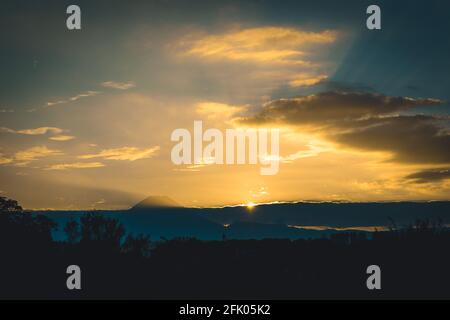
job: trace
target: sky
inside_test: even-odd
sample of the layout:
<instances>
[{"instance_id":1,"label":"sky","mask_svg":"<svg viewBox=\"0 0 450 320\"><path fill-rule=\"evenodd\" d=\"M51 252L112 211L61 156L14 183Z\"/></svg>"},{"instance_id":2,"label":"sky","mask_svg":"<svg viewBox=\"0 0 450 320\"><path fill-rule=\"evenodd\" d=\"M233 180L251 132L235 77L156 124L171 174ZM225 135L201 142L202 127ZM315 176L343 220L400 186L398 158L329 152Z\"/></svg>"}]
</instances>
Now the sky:
<instances>
[{"instance_id":1,"label":"sky","mask_svg":"<svg viewBox=\"0 0 450 320\"><path fill-rule=\"evenodd\" d=\"M449 3L444 1L196 1L6 1L0 7L0 195L14 198L28 209L120 209L129 207L148 195L165 195L183 205L200 207L281 201L321 200L371 201L450 200L450 145L449 126L450 74ZM280 167L277 175L261 176L259 165L174 165L170 156L174 143L169 136L178 127L193 131L194 120L202 120L204 128L276 128L280 130ZM81 9L81 30L67 30L66 7L76 3ZM381 7L381 30L368 30L366 8L375 3Z\"/></svg>"}]
</instances>

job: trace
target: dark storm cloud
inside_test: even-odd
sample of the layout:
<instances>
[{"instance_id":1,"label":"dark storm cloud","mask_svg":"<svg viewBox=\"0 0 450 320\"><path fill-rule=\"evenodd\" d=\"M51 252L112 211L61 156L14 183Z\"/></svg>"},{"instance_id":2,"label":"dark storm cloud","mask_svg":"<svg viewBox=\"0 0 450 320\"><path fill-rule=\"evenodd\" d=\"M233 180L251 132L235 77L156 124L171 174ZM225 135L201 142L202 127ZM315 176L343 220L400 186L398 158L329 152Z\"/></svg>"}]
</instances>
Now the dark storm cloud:
<instances>
[{"instance_id":1,"label":"dark storm cloud","mask_svg":"<svg viewBox=\"0 0 450 320\"><path fill-rule=\"evenodd\" d=\"M407 163L450 163L450 136L446 127L449 119L422 115L399 115L399 113L418 107L439 105L444 103L440 100L425 98L394 97L371 93L339 92L323 92L318 94L287 99L281 99L269 102L254 116L239 119L242 123L251 124L277 123L311 127L319 129L331 140L343 145L369 151L386 151L393 154L392 160Z\"/></svg>"},{"instance_id":2,"label":"dark storm cloud","mask_svg":"<svg viewBox=\"0 0 450 320\"><path fill-rule=\"evenodd\" d=\"M436 120L438 119L428 116L394 116L396 117L375 118L367 120L359 121L349 125L353 127L348 133L336 134L333 138L339 143L364 150L385 151L393 153L393 160L406 163L431 163L435 164L444 163L450 163L450 135L437 125Z\"/></svg>"},{"instance_id":3,"label":"dark storm cloud","mask_svg":"<svg viewBox=\"0 0 450 320\"><path fill-rule=\"evenodd\" d=\"M442 168L438 169L432 169L420 171L416 172L405 177L405 179L409 180L415 183L422 183L439 182L448 179L450 179L450 169L448 168Z\"/></svg>"},{"instance_id":4,"label":"dark storm cloud","mask_svg":"<svg viewBox=\"0 0 450 320\"><path fill-rule=\"evenodd\" d=\"M443 102L435 99L418 99L406 97L393 97L372 93L329 91L307 96L303 96L287 99L280 99L272 101L264 105L262 109L254 116L241 119L242 123L251 123L253 124L275 122L281 122L291 124L307 124L318 123L322 124L333 123L345 120L357 120L363 118L386 115L402 111L419 106L425 106L438 105Z\"/></svg>"}]
</instances>

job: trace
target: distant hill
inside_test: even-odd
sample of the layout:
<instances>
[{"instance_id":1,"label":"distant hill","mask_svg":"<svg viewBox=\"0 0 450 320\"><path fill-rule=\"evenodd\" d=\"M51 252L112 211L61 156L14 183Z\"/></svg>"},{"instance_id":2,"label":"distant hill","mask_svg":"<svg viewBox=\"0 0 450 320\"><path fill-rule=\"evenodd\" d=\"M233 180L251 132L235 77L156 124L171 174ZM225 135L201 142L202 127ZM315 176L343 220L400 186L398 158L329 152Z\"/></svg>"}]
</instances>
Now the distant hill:
<instances>
[{"instance_id":1,"label":"distant hill","mask_svg":"<svg viewBox=\"0 0 450 320\"><path fill-rule=\"evenodd\" d=\"M173 208L182 207L177 202L170 198L166 196L149 196L132 207L131 210L141 209L158 208Z\"/></svg>"},{"instance_id":2,"label":"distant hill","mask_svg":"<svg viewBox=\"0 0 450 320\"><path fill-rule=\"evenodd\" d=\"M289 239L293 240L298 239L315 239L329 236L336 233L341 232L333 229L321 230L311 230L300 228L295 228L280 224L269 224L238 221L228 226L225 231L225 234L228 239L237 239L241 240L256 239Z\"/></svg>"},{"instance_id":3,"label":"distant hill","mask_svg":"<svg viewBox=\"0 0 450 320\"><path fill-rule=\"evenodd\" d=\"M327 202L317 203L305 202L257 205L250 210L244 206L217 208L192 208L182 207L168 197L160 196L150 196L128 210L114 211L95 211L95 213L119 220L129 232L136 234L146 234L156 240L160 238L170 239L180 237L193 237L204 240L220 240L225 233L226 239L252 239L275 238L289 239L308 238L317 238L341 232L340 228L372 227L393 226L403 227L413 223L418 219L434 221L440 221L445 225L450 225L450 201L419 202L337 203ZM87 211L48 211L42 212L34 211L51 217L59 226L59 231L54 233L54 237L59 240L64 238L64 225L71 219L79 219ZM318 227L328 227L323 230L314 230L308 227Z\"/></svg>"},{"instance_id":4,"label":"distant hill","mask_svg":"<svg viewBox=\"0 0 450 320\"><path fill-rule=\"evenodd\" d=\"M236 222L249 222L267 224L277 224L297 226L326 226L334 228L377 226L386 226L394 223L398 226L404 226L413 223L418 219L441 220L445 224L450 224L450 201L431 201L429 202L379 202L357 203L342 203L324 202L318 203L306 202L258 205L253 208L251 212L244 206L240 207L208 208L200 209L203 215L212 221L222 224L232 224Z\"/></svg>"}]
</instances>

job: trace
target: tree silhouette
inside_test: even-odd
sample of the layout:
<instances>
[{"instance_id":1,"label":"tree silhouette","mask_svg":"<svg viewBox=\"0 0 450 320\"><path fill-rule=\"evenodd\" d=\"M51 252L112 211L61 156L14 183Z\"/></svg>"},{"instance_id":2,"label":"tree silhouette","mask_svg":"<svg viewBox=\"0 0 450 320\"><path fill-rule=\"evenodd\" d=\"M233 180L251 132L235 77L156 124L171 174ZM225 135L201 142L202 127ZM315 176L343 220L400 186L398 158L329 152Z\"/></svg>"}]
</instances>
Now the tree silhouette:
<instances>
[{"instance_id":1,"label":"tree silhouette","mask_svg":"<svg viewBox=\"0 0 450 320\"><path fill-rule=\"evenodd\" d=\"M113 219L108 219L101 215L90 213L80 218L81 228L81 236L80 243L84 244L87 243L89 244L94 243L100 244L111 249L116 250L120 249L122 238L125 234L125 228L117 220Z\"/></svg>"},{"instance_id":2,"label":"tree silhouette","mask_svg":"<svg viewBox=\"0 0 450 320\"><path fill-rule=\"evenodd\" d=\"M78 222L72 219L68 222L67 222L64 228L64 232L66 233L68 243L73 244L77 242L81 236L80 226L79 226Z\"/></svg>"},{"instance_id":3,"label":"tree silhouette","mask_svg":"<svg viewBox=\"0 0 450 320\"><path fill-rule=\"evenodd\" d=\"M23 210L16 200L14 200L4 197L0 196L0 213L13 213L22 212Z\"/></svg>"},{"instance_id":4,"label":"tree silhouette","mask_svg":"<svg viewBox=\"0 0 450 320\"><path fill-rule=\"evenodd\" d=\"M151 244L150 237L146 235L140 235L136 236L130 235L128 235L123 245L123 252L139 257L148 257L150 254L151 248Z\"/></svg>"}]
</instances>

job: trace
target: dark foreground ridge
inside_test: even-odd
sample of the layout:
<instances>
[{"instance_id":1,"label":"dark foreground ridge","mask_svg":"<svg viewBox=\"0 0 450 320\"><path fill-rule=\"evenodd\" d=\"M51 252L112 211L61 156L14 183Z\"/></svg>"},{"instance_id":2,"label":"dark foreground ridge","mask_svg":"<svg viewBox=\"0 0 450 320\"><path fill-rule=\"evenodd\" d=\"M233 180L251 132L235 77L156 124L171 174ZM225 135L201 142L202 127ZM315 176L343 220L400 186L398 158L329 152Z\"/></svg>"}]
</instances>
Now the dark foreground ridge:
<instances>
[{"instance_id":1,"label":"dark foreground ridge","mask_svg":"<svg viewBox=\"0 0 450 320\"><path fill-rule=\"evenodd\" d=\"M99 214L86 213L79 220L69 219L61 231L66 235L64 241L54 241L51 234L56 225L48 216L23 213L19 205L3 208L0 217L0 281L0 298L86 298L205 299L290 299L315 298L450 298L450 260L447 253L450 242L450 231L441 221L421 220L406 228L374 233L346 232L331 234L328 238L289 240L291 239L230 240L225 237L221 240L207 241L184 238L152 241L147 235L130 235L118 220ZM382 271L382 290L369 291L366 286L366 268L373 264L379 265ZM66 267L74 264L80 266L82 273L82 290L68 290L66 286Z\"/></svg>"}]
</instances>

